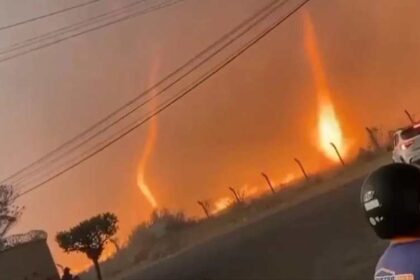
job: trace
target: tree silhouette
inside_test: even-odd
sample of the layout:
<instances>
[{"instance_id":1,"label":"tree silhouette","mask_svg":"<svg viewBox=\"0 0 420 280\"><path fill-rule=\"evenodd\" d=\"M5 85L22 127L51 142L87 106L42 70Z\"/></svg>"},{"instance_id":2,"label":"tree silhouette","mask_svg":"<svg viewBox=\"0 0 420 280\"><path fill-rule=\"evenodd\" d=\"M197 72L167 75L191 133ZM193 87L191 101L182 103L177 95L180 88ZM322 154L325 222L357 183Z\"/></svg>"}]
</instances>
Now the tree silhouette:
<instances>
[{"instance_id":1,"label":"tree silhouette","mask_svg":"<svg viewBox=\"0 0 420 280\"><path fill-rule=\"evenodd\" d=\"M22 214L23 208L15 205L15 202L18 197L14 190L12 186L8 185L0 185L0 246L1 248L2 242L8 232L11 228L18 220Z\"/></svg>"},{"instance_id":2,"label":"tree silhouette","mask_svg":"<svg viewBox=\"0 0 420 280\"><path fill-rule=\"evenodd\" d=\"M111 239L113 235L115 235L118 229L118 220L115 214L109 213L104 213L84 221L67 231L59 232L56 237L57 244L67 253L74 252L80 252L85 253L88 258L93 262L99 280L102 280L101 269L100 271L99 260L105 246Z\"/></svg>"}]
</instances>

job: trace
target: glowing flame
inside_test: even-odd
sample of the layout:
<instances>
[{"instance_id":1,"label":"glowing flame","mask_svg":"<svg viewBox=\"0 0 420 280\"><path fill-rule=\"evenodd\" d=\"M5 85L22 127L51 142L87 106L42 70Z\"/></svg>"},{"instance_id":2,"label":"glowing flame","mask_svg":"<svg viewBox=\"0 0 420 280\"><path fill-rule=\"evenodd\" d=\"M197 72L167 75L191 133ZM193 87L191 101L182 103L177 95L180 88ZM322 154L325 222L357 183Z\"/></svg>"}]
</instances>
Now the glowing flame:
<instances>
[{"instance_id":1,"label":"glowing flame","mask_svg":"<svg viewBox=\"0 0 420 280\"><path fill-rule=\"evenodd\" d=\"M157 208L158 204L151 190L147 185L145 179L145 168L148 161L154 148L156 140L157 134L157 121L156 116L150 120L150 122L147 139L144 147L143 154L138 167L137 184L140 190L153 208ZM150 84L152 84L154 79L155 79L158 67L158 63L155 63L153 68L151 74ZM152 103L152 110L156 108L153 98Z\"/></svg>"},{"instance_id":2,"label":"glowing flame","mask_svg":"<svg viewBox=\"0 0 420 280\"><path fill-rule=\"evenodd\" d=\"M331 143L334 143L339 151L342 153L345 151L343 141L342 131L334 110L332 103L324 102L326 103L320 104L320 108L318 124L319 138L319 142L324 153L331 159L338 161L337 155L334 149L331 145Z\"/></svg>"},{"instance_id":3,"label":"glowing flame","mask_svg":"<svg viewBox=\"0 0 420 280\"><path fill-rule=\"evenodd\" d=\"M115 247L111 244L108 245L110 246L106 246L103 251L100 260L102 262L104 262L113 257L115 254L117 252Z\"/></svg>"},{"instance_id":4,"label":"glowing flame","mask_svg":"<svg viewBox=\"0 0 420 280\"><path fill-rule=\"evenodd\" d=\"M247 184L245 184L240 190L240 192L244 194L247 197L255 197L259 195L261 190L256 186L250 186Z\"/></svg>"},{"instance_id":5,"label":"glowing flame","mask_svg":"<svg viewBox=\"0 0 420 280\"><path fill-rule=\"evenodd\" d=\"M261 194L261 188L260 188L256 186L249 186L248 184L244 184L239 190L240 195L243 196L244 199L249 198L254 198ZM212 206L213 206L213 208L212 213L215 214L220 212L224 210L234 203L234 200L230 197L224 197L217 199Z\"/></svg>"},{"instance_id":6,"label":"glowing flame","mask_svg":"<svg viewBox=\"0 0 420 280\"><path fill-rule=\"evenodd\" d=\"M150 204L153 208L157 208L157 203L155 198L150 189L146 184L144 180L144 177L142 173L140 173L138 174L137 183L139 188Z\"/></svg>"},{"instance_id":7,"label":"glowing flame","mask_svg":"<svg viewBox=\"0 0 420 280\"><path fill-rule=\"evenodd\" d=\"M310 15L306 12L304 15L305 46L306 52L310 61L318 97L318 140L321 151L329 158L335 161L339 160L335 151L331 144L332 142L343 156L346 152L346 147L343 139L343 135L340 123L338 119L332 102L330 96L330 91L327 82L326 76L318 47L315 31Z\"/></svg>"},{"instance_id":8,"label":"glowing flame","mask_svg":"<svg viewBox=\"0 0 420 280\"><path fill-rule=\"evenodd\" d=\"M283 184L287 184L293 181L294 179L295 181L296 176L294 174L290 173L288 174L287 174L283 180L280 182Z\"/></svg>"},{"instance_id":9,"label":"glowing flame","mask_svg":"<svg viewBox=\"0 0 420 280\"><path fill-rule=\"evenodd\" d=\"M227 197L225 197L218 199L214 204L214 210L212 211L214 214L222 211L231 205L232 201L231 198Z\"/></svg>"}]
</instances>

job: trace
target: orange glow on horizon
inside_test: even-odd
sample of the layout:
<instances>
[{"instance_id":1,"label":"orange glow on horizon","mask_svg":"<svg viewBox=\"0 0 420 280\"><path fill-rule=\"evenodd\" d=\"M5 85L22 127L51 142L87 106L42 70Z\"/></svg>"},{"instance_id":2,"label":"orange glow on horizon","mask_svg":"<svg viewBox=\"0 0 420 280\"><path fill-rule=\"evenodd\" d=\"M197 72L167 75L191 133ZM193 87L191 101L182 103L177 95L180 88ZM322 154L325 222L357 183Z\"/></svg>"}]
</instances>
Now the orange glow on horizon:
<instances>
[{"instance_id":1,"label":"orange glow on horizon","mask_svg":"<svg viewBox=\"0 0 420 280\"><path fill-rule=\"evenodd\" d=\"M296 179L296 176L294 174L290 173L289 174L288 173L282 181L282 184L287 184L291 182Z\"/></svg>"},{"instance_id":2,"label":"orange glow on horizon","mask_svg":"<svg viewBox=\"0 0 420 280\"><path fill-rule=\"evenodd\" d=\"M250 186L246 184L241 188L240 192L242 192L245 197L248 198L256 197L261 194L261 190L260 188L256 186Z\"/></svg>"},{"instance_id":3,"label":"orange glow on horizon","mask_svg":"<svg viewBox=\"0 0 420 280\"><path fill-rule=\"evenodd\" d=\"M223 197L219 199L214 203L214 210L211 212L214 214L218 213L224 210L232 204L232 199L228 197Z\"/></svg>"},{"instance_id":4,"label":"orange glow on horizon","mask_svg":"<svg viewBox=\"0 0 420 280\"><path fill-rule=\"evenodd\" d=\"M344 142L342 129L333 104L331 97L330 89L329 89L324 68L319 50L315 30L310 15L306 12L304 15L304 37L305 49L310 62L318 97L318 144L320 149L326 157L336 162L339 160L334 149L331 145L333 142L337 148L344 157L347 151L347 146Z\"/></svg>"}]
</instances>

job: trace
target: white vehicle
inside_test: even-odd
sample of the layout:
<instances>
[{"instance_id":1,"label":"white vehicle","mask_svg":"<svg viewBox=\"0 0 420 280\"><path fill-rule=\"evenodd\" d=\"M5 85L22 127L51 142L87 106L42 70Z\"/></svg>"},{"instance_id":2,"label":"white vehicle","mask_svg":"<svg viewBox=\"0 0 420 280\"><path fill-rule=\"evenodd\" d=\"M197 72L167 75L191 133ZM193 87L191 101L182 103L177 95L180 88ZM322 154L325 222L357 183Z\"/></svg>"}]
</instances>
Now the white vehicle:
<instances>
[{"instance_id":1,"label":"white vehicle","mask_svg":"<svg viewBox=\"0 0 420 280\"><path fill-rule=\"evenodd\" d=\"M394 135L394 143L393 158L394 162L406 163L413 164L420 164L420 123L409 127L396 131Z\"/></svg>"}]
</instances>

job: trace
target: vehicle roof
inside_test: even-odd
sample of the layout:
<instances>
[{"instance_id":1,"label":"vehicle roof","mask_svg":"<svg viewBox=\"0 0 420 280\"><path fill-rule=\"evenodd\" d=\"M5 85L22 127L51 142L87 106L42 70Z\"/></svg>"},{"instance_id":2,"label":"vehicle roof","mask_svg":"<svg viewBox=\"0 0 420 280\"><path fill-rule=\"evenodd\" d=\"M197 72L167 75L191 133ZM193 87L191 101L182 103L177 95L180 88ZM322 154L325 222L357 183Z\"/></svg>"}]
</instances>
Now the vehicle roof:
<instances>
[{"instance_id":1,"label":"vehicle roof","mask_svg":"<svg viewBox=\"0 0 420 280\"><path fill-rule=\"evenodd\" d=\"M420 127L420 122L417 123L413 125L406 126L401 128L396 129L395 134L399 134L404 130L411 128L416 128Z\"/></svg>"}]
</instances>

